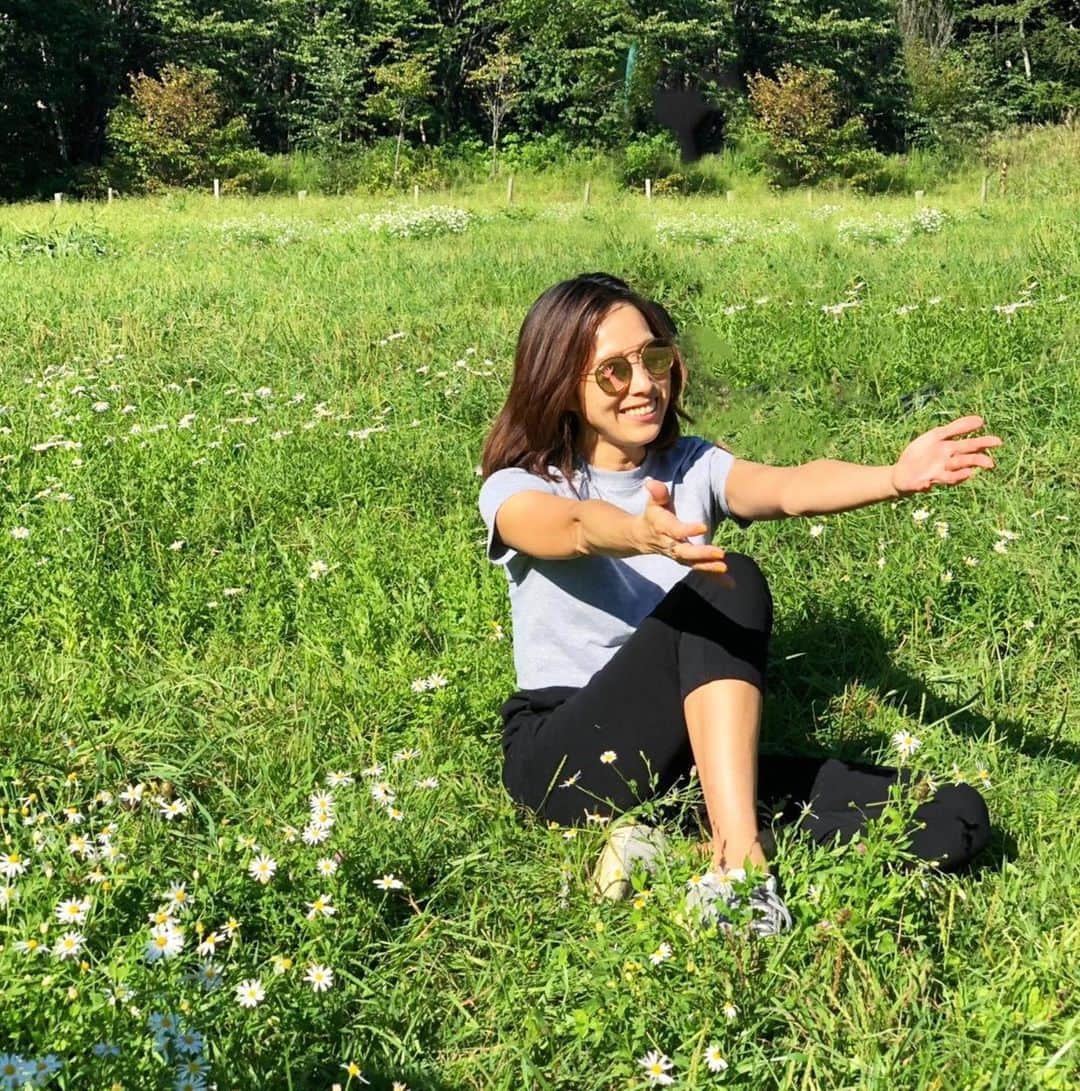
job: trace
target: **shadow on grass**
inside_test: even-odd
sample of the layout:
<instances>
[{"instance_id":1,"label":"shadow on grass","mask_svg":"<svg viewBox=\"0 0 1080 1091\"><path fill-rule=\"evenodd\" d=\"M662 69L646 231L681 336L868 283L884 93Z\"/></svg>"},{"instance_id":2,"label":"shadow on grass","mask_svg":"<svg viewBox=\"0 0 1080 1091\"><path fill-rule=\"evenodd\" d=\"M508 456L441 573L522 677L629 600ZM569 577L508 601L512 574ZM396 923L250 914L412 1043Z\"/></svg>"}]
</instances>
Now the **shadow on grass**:
<instances>
[{"instance_id":1,"label":"shadow on grass","mask_svg":"<svg viewBox=\"0 0 1080 1091\"><path fill-rule=\"evenodd\" d=\"M868 718L874 707L887 702L907 715L916 714L921 723L943 723L954 733L983 740L993 729L996 739L1027 757L1036 758L1051 757L1077 764L1080 747L1056 733L1038 733L1013 720L988 717L972 708L979 693L948 695L931 688L926 682L894 664L890 657L890 649L878 627L862 615L850 613L823 615L796 626L778 628L770 645L770 669L766 713L767 733L764 749L857 760L869 748L889 742L879 731L868 729L849 734L841 722L839 739L819 740L808 727L814 707L836 700L850 700L850 683L857 682L872 694L863 707ZM990 843L967 870L978 870L1017 858L1017 843L1010 833L992 824Z\"/></svg>"},{"instance_id":2,"label":"shadow on grass","mask_svg":"<svg viewBox=\"0 0 1080 1091\"><path fill-rule=\"evenodd\" d=\"M770 648L770 711L778 728L786 735L806 736L807 713L816 705L842 696L853 681L877 692L876 703L889 703L909 715L918 715L921 723L944 723L951 732L982 740L993 730L998 740L1030 758L1052 757L1075 764L1080 762L1080 746L1060 736L1065 718L1052 733L1039 733L1013 720L986 716L971 707L980 695L974 688L965 696L960 693L961 682L951 683L958 692L948 696L891 662L890 649L876 624L856 613L819 616L811 622L788 628L781 626L774 633ZM859 735L858 744L885 742L881 736ZM847 748L847 739L841 739L841 748Z\"/></svg>"}]
</instances>

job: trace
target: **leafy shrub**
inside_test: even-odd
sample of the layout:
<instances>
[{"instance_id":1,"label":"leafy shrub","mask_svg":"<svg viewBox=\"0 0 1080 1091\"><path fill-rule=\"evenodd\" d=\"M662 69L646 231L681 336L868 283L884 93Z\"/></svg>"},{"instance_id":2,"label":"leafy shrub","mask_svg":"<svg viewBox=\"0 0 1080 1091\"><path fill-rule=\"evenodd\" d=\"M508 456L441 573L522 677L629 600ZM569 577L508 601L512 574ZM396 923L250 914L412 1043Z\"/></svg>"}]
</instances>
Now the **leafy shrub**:
<instances>
[{"instance_id":1,"label":"leafy shrub","mask_svg":"<svg viewBox=\"0 0 1080 1091\"><path fill-rule=\"evenodd\" d=\"M920 40L911 40L904 47L904 68L911 91L911 138L913 142L940 148L955 162L961 158L965 149L979 144L991 128L1003 119L997 118L975 62L957 50L934 50Z\"/></svg>"},{"instance_id":2,"label":"leafy shrub","mask_svg":"<svg viewBox=\"0 0 1080 1091\"><path fill-rule=\"evenodd\" d=\"M627 187L640 188L648 177L655 183L676 171L680 153L673 137L667 131L647 136L641 136L627 143L618 159L616 173L619 183Z\"/></svg>"},{"instance_id":3,"label":"leafy shrub","mask_svg":"<svg viewBox=\"0 0 1080 1091\"><path fill-rule=\"evenodd\" d=\"M112 154L108 164L110 176L121 190L150 190L168 186L206 185L214 178L221 178L226 189L248 189L265 158L253 146L244 117L229 117L210 75L166 64L158 80L143 73L131 77L131 94L117 105L108 117L107 135Z\"/></svg>"},{"instance_id":4,"label":"leafy shrub","mask_svg":"<svg viewBox=\"0 0 1080 1091\"><path fill-rule=\"evenodd\" d=\"M505 169L537 172L564 167L575 155L575 146L564 134L554 133L531 137L516 133L510 133L502 138L499 155L502 164Z\"/></svg>"},{"instance_id":5,"label":"leafy shrub","mask_svg":"<svg viewBox=\"0 0 1080 1091\"><path fill-rule=\"evenodd\" d=\"M750 77L750 98L758 126L767 139L766 162L776 183L783 185L813 183L835 174L849 178L856 188L873 188L873 176L885 158L870 148L865 124L859 115L843 120L837 77L832 72L804 69L786 64L781 67L775 80L758 73Z\"/></svg>"}]
</instances>

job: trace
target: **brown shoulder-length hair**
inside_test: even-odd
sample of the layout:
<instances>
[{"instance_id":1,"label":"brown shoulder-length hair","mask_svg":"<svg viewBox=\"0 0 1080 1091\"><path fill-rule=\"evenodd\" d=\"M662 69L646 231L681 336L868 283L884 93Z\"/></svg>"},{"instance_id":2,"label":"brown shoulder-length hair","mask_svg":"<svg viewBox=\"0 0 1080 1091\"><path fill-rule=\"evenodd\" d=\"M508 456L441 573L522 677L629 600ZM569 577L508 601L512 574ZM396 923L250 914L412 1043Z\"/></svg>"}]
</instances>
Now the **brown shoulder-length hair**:
<instances>
[{"instance_id":1,"label":"brown shoulder-length hair","mask_svg":"<svg viewBox=\"0 0 1080 1091\"><path fill-rule=\"evenodd\" d=\"M641 312L655 337L677 338L676 324L663 306L632 291L625 281L605 273L588 273L561 282L546 290L532 305L519 331L509 394L486 439L482 457L482 475L485 479L500 469L518 466L551 481L555 478L549 467L555 467L566 481L570 483L581 430L580 418L573 408L576 386L592 354L597 330L608 311L616 304L629 303ZM650 450L671 447L680 436L680 420L693 421L679 403L688 378L685 362L677 347L671 375L671 394L659 435L649 446Z\"/></svg>"}]
</instances>

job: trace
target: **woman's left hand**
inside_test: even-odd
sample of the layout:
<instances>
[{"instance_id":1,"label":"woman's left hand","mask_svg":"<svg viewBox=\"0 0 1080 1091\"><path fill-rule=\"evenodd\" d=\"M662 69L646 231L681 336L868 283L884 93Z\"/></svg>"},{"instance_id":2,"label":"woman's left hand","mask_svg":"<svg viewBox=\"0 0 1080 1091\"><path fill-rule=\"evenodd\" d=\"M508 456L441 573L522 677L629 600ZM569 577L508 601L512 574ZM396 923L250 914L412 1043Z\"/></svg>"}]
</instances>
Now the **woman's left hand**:
<instances>
[{"instance_id":1,"label":"woman's left hand","mask_svg":"<svg viewBox=\"0 0 1080 1091\"><path fill-rule=\"evenodd\" d=\"M892 483L899 495L929 491L935 484L954 485L969 479L978 468L993 469L996 463L985 451L1002 445L1002 439L994 435L979 435L964 439L955 438L984 428L985 422L979 415L969 415L932 429L913 440L904 450L892 469Z\"/></svg>"}]
</instances>

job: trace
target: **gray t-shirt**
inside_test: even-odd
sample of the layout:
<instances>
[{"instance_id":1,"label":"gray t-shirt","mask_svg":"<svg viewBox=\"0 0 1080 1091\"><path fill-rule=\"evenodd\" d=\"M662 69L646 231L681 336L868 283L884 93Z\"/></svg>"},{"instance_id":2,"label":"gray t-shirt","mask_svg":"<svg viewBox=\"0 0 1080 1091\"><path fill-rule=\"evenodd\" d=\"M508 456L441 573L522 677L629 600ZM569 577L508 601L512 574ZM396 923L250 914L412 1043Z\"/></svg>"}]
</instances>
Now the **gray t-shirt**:
<instances>
[{"instance_id":1,"label":"gray t-shirt","mask_svg":"<svg viewBox=\"0 0 1080 1091\"><path fill-rule=\"evenodd\" d=\"M641 514L648 498L642 482L647 476L668 485L676 515L685 522L705 522L709 533L691 540L698 544L709 543L719 521L732 517L727 507L724 486L735 456L699 437L682 437L667 451L649 451L642 465L627 471L602 470L579 462L572 478L580 494L577 498L561 474L551 482L520 468L505 468L491 475L480 488L479 507L488 531L487 548L489 560L504 567L509 584L515 667L519 689L584 685L611 657L677 581L692 570L664 555L652 554L620 558L601 556L546 560L520 553L503 543L495 527L495 516L503 501L521 491L539 491L575 499L603 499L632 514ZM745 528L750 522L736 519Z\"/></svg>"}]
</instances>

